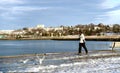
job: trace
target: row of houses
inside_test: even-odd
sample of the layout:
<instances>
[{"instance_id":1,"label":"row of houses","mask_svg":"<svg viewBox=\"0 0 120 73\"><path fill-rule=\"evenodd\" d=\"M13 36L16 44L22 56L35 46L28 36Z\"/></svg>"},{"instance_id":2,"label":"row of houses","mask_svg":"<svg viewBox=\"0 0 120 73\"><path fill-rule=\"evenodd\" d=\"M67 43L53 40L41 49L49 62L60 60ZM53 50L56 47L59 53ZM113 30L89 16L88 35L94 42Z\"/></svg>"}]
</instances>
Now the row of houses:
<instances>
[{"instance_id":1,"label":"row of houses","mask_svg":"<svg viewBox=\"0 0 120 73\"><path fill-rule=\"evenodd\" d=\"M25 28L17 30L0 30L0 38L11 37L29 37L27 36L31 37L32 35L32 37L35 36L42 36L45 31L47 35L48 33L46 32L54 30L55 31L59 31L57 30L62 31L63 29L63 27L54 27L56 28L52 27L44 27L44 25L38 25L35 27L29 28ZM50 33L51 38L53 35L54 37L54 33ZM26 35L24 35L29 33L33 33L32 34ZM59 33L59 36L61 36L61 33ZM35 35L33 35L33 34L34 34Z\"/></svg>"},{"instance_id":2,"label":"row of houses","mask_svg":"<svg viewBox=\"0 0 120 73\"><path fill-rule=\"evenodd\" d=\"M93 27L92 28L90 24L90 26L88 25L89 26L84 25L80 25L76 26L72 27L74 26L68 26L64 27L66 26L54 27L45 27L44 25L40 24L41 25L37 25L36 27L29 28L25 28L17 30L0 30L0 38L11 37L9 38L14 37L16 38L17 36L18 38L21 37L33 37L37 38L35 37L48 36L52 36L50 37L56 36L60 36L73 35L78 34L78 33L80 29L92 30L96 31L94 30L99 30L102 28L96 25ZM105 34L110 35L112 34L110 32L109 34L105 32L101 32L101 34ZM70 34L67 34L68 33Z\"/></svg>"}]
</instances>

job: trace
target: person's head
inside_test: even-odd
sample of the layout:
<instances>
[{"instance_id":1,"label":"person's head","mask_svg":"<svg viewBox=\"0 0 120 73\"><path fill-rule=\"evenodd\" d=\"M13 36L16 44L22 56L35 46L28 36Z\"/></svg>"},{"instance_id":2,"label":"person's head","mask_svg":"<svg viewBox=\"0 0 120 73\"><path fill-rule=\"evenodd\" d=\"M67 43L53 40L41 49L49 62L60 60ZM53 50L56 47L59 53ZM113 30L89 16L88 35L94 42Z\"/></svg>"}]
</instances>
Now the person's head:
<instances>
[{"instance_id":1,"label":"person's head","mask_svg":"<svg viewBox=\"0 0 120 73\"><path fill-rule=\"evenodd\" d=\"M80 29L79 34L82 34L84 32L81 30Z\"/></svg>"}]
</instances>

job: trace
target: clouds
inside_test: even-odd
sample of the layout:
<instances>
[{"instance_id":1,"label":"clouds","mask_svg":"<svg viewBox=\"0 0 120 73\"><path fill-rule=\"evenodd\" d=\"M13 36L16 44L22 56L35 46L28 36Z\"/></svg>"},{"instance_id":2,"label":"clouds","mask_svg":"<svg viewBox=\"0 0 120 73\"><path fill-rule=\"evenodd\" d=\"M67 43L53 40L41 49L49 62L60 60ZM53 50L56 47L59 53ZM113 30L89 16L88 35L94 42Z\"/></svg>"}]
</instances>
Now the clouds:
<instances>
[{"instance_id":1,"label":"clouds","mask_svg":"<svg viewBox=\"0 0 120 73\"><path fill-rule=\"evenodd\" d=\"M120 16L120 0L85 0L33 0L0 0L0 21L1 19L0 25L3 24L14 24L14 27L19 28L23 26L23 27L28 25L28 27L31 26L35 26L38 24L45 24L45 26L55 26L63 24L67 25L72 24L88 24L92 22L93 23L100 23L98 22L107 23L119 23L119 17L116 16ZM9 27L5 26L7 27L5 28L11 28ZM16 23L16 27L15 25Z\"/></svg>"},{"instance_id":2,"label":"clouds","mask_svg":"<svg viewBox=\"0 0 120 73\"><path fill-rule=\"evenodd\" d=\"M108 16L108 20L107 18L106 22L109 23L113 24L118 23L119 25L120 21L120 10L113 10L115 11L110 11L106 13L106 16Z\"/></svg>"},{"instance_id":3,"label":"clouds","mask_svg":"<svg viewBox=\"0 0 120 73\"><path fill-rule=\"evenodd\" d=\"M38 11L36 12L47 10L51 8L49 7L42 7L35 5L33 5L32 7L31 2L27 2L27 0L26 1L24 0L0 0L0 12L1 10L0 14L2 20L3 19L9 20L7 19L12 20L17 19L21 16L25 16L25 15L30 13L31 12L33 12ZM31 15L33 14L29 14Z\"/></svg>"},{"instance_id":4,"label":"clouds","mask_svg":"<svg viewBox=\"0 0 120 73\"><path fill-rule=\"evenodd\" d=\"M35 4L34 5L34 1L31 1L29 3L29 0L0 0L0 10L6 10L14 12L15 11L22 11L20 12L25 11L27 11L40 10L38 11L42 10L46 10L50 8L48 7L44 6L46 7L41 7L39 4L39 6ZM33 2L33 5L31 3Z\"/></svg>"},{"instance_id":5,"label":"clouds","mask_svg":"<svg viewBox=\"0 0 120 73\"><path fill-rule=\"evenodd\" d=\"M119 16L120 18L120 0L107 0L103 1L100 5L101 9L101 13L98 15L97 15L95 19L96 19L96 21L102 22L107 24L111 24L120 23L119 19L120 20Z\"/></svg>"},{"instance_id":6,"label":"clouds","mask_svg":"<svg viewBox=\"0 0 120 73\"><path fill-rule=\"evenodd\" d=\"M101 4L102 8L107 9L116 8L114 7L120 6L120 0L106 0Z\"/></svg>"},{"instance_id":7,"label":"clouds","mask_svg":"<svg viewBox=\"0 0 120 73\"><path fill-rule=\"evenodd\" d=\"M12 17L12 14L14 14L13 10L14 6L17 6L15 5L20 4L24 2L17 0L0 0L0 10L1 12L0 13L1 19L7 19L5 18L10 19L12 19L11 15Z\"/></svg>"},{"instance_id":8,"label":"clouds","mask_svg":"<svg viewBox=\"0 0 120 73\"><path fill-rule=\"evenodd\" d=\"M18 4L22 4L24 2L21 0L0 0L0 5L5 5Z\"/></svg>"},{"instance_id":9,"label":"clouds","mask_svg":"<svg viewBox=\"0 0 120 73\"><path fill-rule=\"evenodd\" d=\"M33 19L38 19L38 17L39 15L35 13L39 12L40 13L41 11L45 11L50 9L50 7L44 6L34 5L36 4L32 3L34 1L26 0L0 0L0 22L1 20L0 25L1 26L0 29L13 29L13 28L15 29L27 26L27 24L29 28L29 26L33 26L31 25L35 23L32 23L36 21L36 20ZM30 22L31 20L32 22Z\"/></svg>"}]
</instances>

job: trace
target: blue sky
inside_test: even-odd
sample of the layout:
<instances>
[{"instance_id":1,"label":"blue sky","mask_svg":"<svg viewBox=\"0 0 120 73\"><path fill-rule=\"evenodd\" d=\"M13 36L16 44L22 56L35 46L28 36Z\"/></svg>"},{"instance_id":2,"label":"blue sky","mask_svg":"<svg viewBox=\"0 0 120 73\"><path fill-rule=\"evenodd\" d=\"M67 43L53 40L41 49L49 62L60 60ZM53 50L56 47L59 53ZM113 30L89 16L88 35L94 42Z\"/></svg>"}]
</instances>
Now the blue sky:
<instances>
[{"instance_id":1,"label":"blue sky","mask_svg":"<svg viewBox=\"0 0 120 73\"><path fill-rule=\"evenodd\" d=\"M111 24L120 23L120 0L0 0L0 30L13 29L20 29L26 27L34 27L39 24L44 24L46 28L47 27L51 27L49 26L56 27L62 25L69 26L73 26L77 24L87 24L91 23L98 24L98 23Z\"/></svg>"}]
</instances>

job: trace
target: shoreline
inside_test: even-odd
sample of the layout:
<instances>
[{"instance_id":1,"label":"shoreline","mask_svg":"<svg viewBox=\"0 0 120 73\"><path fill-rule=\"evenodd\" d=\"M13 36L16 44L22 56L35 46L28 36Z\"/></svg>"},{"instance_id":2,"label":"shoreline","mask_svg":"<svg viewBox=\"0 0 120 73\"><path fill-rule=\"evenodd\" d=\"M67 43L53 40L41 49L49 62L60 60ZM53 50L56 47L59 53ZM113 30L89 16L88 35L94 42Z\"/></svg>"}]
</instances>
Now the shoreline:
<instances>
[{"instance_id":1,"label":"shoreline","mask_svg":"<svg viewBox=\"0 0 120 73\"><path fill-rule=\"evenodd\" d=\"M45 56L54 55L52 56L56 55L68 55L66 54L71 55L69 54L73 55L77 54L76 55L78 54L76 52L60 52L58 53L43 53L29 54L16 55L4 56L0 56L0 59L7 58L17 58L30 57L35 57L37 55L41 56ZM113 56L120 56L120 53L115 51L109 50L97 50L93 51L89 51L89 54L95 54L95 53L99 55L101 55L97 57L99 58L100 57L105 57L103 56L107 57L108 55L108 57ZM101 53L105 54L107 55L98 54ZM84 57L84 52L83 55ZM109 53L111 54L106 54ZM97 52L98 52L99 53L97 53ZM78 56L79 56L80 55L78 55ZM65 56L63 56L63 57L64 57Z\"/></svg>"},{"instance_id":2,"label":"shoreline","mask_svg":"<svg viewBox=\"0 0 120 73\"><path fill-rule=\"evenodd\" d=\"M70 36L66 36L56 37L45 37L31 38L18 38L20 39L12 38L4 38L0 39L1 40L79 40L78 36L74 35L75 36L71 35ZM91 41L120 41L120 36L85 36L86 40Z\"/></svg>"}]
</instances>

